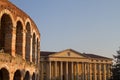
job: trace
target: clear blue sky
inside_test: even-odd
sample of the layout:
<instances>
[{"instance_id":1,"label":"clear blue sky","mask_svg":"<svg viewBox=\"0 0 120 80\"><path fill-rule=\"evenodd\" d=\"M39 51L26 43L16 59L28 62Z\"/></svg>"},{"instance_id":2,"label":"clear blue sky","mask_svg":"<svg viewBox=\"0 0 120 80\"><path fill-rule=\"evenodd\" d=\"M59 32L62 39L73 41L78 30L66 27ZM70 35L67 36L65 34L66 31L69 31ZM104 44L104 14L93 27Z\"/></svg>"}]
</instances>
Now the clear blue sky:
<instances>
[{"instance_id":1,"label":"clear blue sky","mask_svg":"<svg viewBox=\"0 0 120 80\"><path fill-rule=\"evenodd\" d=\"M41 50L50 51L60 51L69 48L71 48L75 50L83 53L83 52L96 54L109 57L112 57L113 54L116 54L116 50L118 50L120 45L120 0L9 0L13 3L28 14L34 21L38 27L40 31L41 35Z\"/></svg>"}]
</instances>

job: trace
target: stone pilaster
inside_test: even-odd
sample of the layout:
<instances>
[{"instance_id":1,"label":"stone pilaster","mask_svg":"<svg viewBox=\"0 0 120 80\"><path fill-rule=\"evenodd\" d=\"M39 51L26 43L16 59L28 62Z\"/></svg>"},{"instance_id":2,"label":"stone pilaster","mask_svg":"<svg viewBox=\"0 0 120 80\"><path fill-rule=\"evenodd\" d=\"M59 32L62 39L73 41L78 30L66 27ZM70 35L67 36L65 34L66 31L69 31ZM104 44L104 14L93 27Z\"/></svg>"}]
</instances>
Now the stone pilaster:
<instances>
[{"instance_id":1,"label":"stone pilaster","mask_svg":"<svg viewBox=\"0 0 120 80\"><path fill-rule=\"evenodd\" d=\"M22 55L23 59L25 59L25 50L26 38L26 33L23 29L22 34L23 32L23 38L22 42L23 40L22 45L22 52L23 50ZM24 43L24 44L23 45L23 43Z\"/></svg>"},{"instance_id":2,"label":"stone pilaster","mask_svg":"<svg viewBox=\"0 0 120 80\"><path fill-rule=\"evenodd\" d=\"M11 53L14 58L16 53L15 52L15 47L16 43L15 45L16 41L16 28L13 27L12 36L12 43L11 47L12 45L11 49Z\"/></svg>"},{"instance_id":3,"label":"stone pilaster","mask_svg":"<svg viewBox=\"0 0 120 80\"><path fill-rule=\"evenodd\" d=\"M33 40L31 35L30 40L30 45L31 43L30 50L30 62L32 62L32 53L33 55L32 50L32 45L33 47L32 40Z\"/></svg>"}]
</instances>

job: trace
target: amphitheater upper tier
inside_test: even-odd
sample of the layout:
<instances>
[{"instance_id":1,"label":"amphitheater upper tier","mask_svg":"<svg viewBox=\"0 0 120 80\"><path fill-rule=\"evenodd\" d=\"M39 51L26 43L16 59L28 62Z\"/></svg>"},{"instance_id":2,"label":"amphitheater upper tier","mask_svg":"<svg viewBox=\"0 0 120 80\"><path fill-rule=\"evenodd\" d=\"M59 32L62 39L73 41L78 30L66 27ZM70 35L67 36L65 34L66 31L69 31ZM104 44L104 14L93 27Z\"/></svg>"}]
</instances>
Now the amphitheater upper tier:
<instances>
[{"instance_id":1,"label":"amphitheater upper tier","mask_svg":"<svg viewBox=\"0 0 120 80\"><path fill-rule=\"evenodd\" d=\"M21 30L21 34L23 38L22 42L24 43L27 43L27 41L25 42L25 39L24 34L27 38L28 37L27 34L29 34L30 39L33 35L33 37L35 36L39 41L40 39L40 34L38 29L36 25L30 17L20 9L18 8L10 2L7 0L0 0L0 13L1 25L0 29L1 28L0 32L3 33L1 32L7 31L5 32L6 34L5 39L7 38L8 42L7 40L6 43L7 41L8 43L10 36L13 37L14 37L12 41L11 39L12 43L15 43L15 39L14 38L18 36L16 35L15 36L15 32L17 34L18 31L19 35L18 33L19 36ZM7 52L12 52L12 55L15 56L15 50L16 52L15 48L13 51L13 47L15 46L10 45L10 47L7 43L7 45L0 45L1 49L3 46L3 48L8 47L4 50ZM1 37L2 39L1 35L3 34L0 34L0 40L2 44L3 39L2 41ZM6 38L8 32L12 33L8 35L9 37L9 39L7 36ZM9 26L6 28L9 28L9 30L7 29L2 29L7 27L4 26ZM6 41L4 40L4 42ZM24 45L23 47L25 47Z\"/></svg>"},{"instance_id":2,"label":"amphitheater upper tier","mask_svg":"<svg viewBox=\"0 0 120 80\"><path fill-rule=\"evenodd\" d=\"M34 80L38 80L39 71L39 67L40 47L40 34L38 29L36 25L30 17L24 12L22 10L18 8L13 4L7 0L0 0L0 65L0 80Z\"/></svg>"}]
</instances>

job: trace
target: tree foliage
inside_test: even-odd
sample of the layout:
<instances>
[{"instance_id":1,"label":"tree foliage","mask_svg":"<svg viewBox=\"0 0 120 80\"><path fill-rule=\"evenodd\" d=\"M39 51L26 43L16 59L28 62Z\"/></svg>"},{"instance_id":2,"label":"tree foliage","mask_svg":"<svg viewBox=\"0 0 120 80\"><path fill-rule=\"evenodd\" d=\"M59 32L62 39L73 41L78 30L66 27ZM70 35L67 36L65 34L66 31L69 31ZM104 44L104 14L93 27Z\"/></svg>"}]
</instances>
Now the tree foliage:
<instances>
[{"instance_id":1,"label":"tree foliage","mask_svg":"<svg viewBox=\"0 0 120 80\"><path fill-rule=\"evenodd\" d=\"M117 55L113 55L114 59L114 63L112 69L111 68L112 74L111 79L109 80L120 80L120 48L117 52Z\"/></svg>"}]
</instances>

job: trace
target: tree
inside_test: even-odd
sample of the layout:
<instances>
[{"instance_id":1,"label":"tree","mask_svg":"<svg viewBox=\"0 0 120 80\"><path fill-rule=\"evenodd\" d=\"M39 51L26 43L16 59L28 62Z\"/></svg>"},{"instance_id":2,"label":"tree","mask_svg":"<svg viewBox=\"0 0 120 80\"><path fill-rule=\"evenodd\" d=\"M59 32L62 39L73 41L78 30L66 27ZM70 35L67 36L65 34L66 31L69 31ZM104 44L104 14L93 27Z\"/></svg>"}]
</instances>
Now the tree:
<instances>
[{"instance_id":1,"label":"tree","mask_svg":"<svg viewBox=\"0 0 120 80\"><path fill-rule=\"evenodd\" d=\"M114 63L115 62L113 65L113 66L111 70L112 72L112 76L110 80L120 80L120 48L117 52L117 55L113 55L114 59Z\"/></svg>"}]
</instances>

